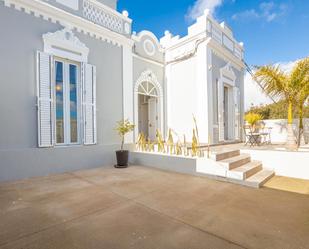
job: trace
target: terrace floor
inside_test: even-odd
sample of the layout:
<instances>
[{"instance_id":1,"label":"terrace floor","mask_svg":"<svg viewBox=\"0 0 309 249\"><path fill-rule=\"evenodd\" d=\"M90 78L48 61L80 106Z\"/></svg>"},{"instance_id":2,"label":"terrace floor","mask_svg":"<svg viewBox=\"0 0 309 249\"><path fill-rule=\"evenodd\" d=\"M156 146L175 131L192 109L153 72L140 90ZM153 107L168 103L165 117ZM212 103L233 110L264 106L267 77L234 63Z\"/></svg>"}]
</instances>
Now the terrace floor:
<instances>
[{"instance_id":1,"label":"terrace floor","mask_svg":"<svg viewBox=\"0 0 309 249\"><path fill-rule=\"evenodd\" d=\"M231 150L235 149L248 150L258 150L277 151L289 151L289 150L286 145L287 144L262 144L259 146L254 146L246 145L243 143L233 143L231 144L218 145L212 146L210 147L210 151L214 152L219 151L223 150L221 149ZM309 145L303 145L299 147L298 151L293 151L296 152L308 152L309 154ZM204 150L207 150L207 147L205 146Z\"/></svg>"},{"instance_id":2,"label":"terrace floor","mask_svg":"<svg viewBox=\"0 0 309 249\"><path fill-rule=\"evenodd\" d=\"M127 169L116 169L108 167L0 184L0 248L21 249L46 249L51 248L72 249L90 249L94 248L119 249L133 248L138 249L172 249L176 248L189 249L259 248L282 249L309 249L309 196L265 188L255 189L209 179L167 172L139 166L132 166Z\"/></svg>"}]
</instances>

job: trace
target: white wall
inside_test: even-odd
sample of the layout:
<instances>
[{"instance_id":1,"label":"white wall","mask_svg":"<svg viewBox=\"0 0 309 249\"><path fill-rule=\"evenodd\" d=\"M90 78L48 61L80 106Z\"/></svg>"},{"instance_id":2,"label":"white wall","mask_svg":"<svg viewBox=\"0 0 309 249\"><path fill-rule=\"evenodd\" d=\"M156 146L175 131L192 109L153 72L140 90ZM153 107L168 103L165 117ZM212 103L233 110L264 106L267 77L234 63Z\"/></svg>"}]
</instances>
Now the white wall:
<instances>
[{"instance_id":1,"label":"white wall","mask_svg":"<svg viewBox=\"0 0 309 249\"><path fill-rule=\"evenodd\" d=\"M192 113L196 115L197 111L198 102L197 101L197 94L196 67L197 61L196 56L192 58L176 64L171 65L170 68L167 85L168 103L168 128L172 129L176 132L182 137L185 133L188 141L190 141L192 137L193 121Z\"/></svg>"},{"instance_id":2,"label":"white wall","mask_svg":"<svg viewBox=\"0 0 309 249\"><path fill-rule=\"evenodd\" d=\"M257 160L263 162L263 167L267 169L273 170L278 176L283 176L295 178L305 179L309 180L309 152L291 152L285 151L263 150L255 150L249 149L251 150L241 150L241 153L246 153L250 154L250 155L253 160Z\"/></svg>"},{"instance_id":3,"label":"white wall","mask_svg":"<svg viewBox=\"0 0 309 249\"><path fill-rule=\"evenodd\" d=\"M275 120L264 120L265 126L268 127L272 128L271 131L271 139L272 143L276 144L281 143L285 143L287 140L287 120L283 119L279 119ZM305 132L309 132L309 119L304 119L304 122ZM295 134L297 134L298 128L298 120L294 120L294 128Z\"/></svg>"}]
</instances>

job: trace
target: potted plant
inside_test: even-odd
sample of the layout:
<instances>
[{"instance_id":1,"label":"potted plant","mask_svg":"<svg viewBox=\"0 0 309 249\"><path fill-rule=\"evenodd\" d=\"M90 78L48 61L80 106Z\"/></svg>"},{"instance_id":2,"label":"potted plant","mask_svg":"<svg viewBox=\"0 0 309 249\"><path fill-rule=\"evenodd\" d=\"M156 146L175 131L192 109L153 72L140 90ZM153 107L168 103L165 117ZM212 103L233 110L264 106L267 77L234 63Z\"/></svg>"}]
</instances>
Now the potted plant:
<instances>
[{"instance_id":1,"label":"potted plant","mask_svg":"<svg viewBox=\"0 0 309 249\"><path fill-rule=\"evenodd\" d=\"M245 115L245 119L247 123L248 123L250 127L250 131L252 132L256 132L258 123L262 120L262 116L259 114L251 112L249 112L249 113Z\"/></svg>"},{"instance_id":2,"label":"potted plant","mask_svg":"<svg viewBox=\"0 0 309 249\"><path fill-rule=\"evenodd\" d=\"M124 147L125 135L129 133L130 132L132 132L135 126L132 124L130 122L127 118L126 120L122 120L117 122L116 130L121 138L121 149L117 151L116 150L117 165L114 166L117 168L124 168L128 167L129 150L124 150Z\"/></svg>"}]
</instances>

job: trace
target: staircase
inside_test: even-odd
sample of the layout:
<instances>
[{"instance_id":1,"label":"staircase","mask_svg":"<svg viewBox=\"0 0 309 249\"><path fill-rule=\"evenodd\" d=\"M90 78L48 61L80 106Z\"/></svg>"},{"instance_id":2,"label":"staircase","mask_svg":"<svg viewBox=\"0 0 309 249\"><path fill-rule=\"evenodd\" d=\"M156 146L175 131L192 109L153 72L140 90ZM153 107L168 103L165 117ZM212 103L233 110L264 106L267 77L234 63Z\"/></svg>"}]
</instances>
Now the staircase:
<instances>
[{"instance_id":1,"label":"staircase","mask_svg":"<svg viewBox=\"0 0 309 249\"><path fill-rule=\"evenodd\" d=\"M219 152L215 152L211 154L211 159L215 161L218 167L221 167L225 169L226 175L227 180L244 185L251 187L259 188L263 185L271 178L276 174L272 171L263 169L262 162L258 161L252 161L249 154L241 154L239 150L231 150L229 151Z\"/></svg>"}]
</instances>

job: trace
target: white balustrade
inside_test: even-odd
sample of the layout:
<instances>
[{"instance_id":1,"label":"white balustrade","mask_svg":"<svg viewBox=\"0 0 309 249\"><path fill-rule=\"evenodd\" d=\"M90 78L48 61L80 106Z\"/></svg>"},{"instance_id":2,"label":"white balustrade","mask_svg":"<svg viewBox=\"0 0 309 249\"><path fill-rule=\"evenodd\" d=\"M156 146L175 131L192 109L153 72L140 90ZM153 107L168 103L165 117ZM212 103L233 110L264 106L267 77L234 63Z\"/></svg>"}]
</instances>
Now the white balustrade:
<instances>
[{"instance_id":1,"label":"white balustrade","mask_svg":"<svg viewBox=\"0 0 309 249\"><path fill-rule=\"evenodd\" d=\"M124 21L124 17L122 17L120 13L115 13L96 1L90 0L84 0L83 3L83 16L90 21L109 29L118 33L124 33L124 27L125 23ZM128 29L126 29L125 33L129 33Z\"/></svg>"}]
</instances>

